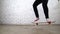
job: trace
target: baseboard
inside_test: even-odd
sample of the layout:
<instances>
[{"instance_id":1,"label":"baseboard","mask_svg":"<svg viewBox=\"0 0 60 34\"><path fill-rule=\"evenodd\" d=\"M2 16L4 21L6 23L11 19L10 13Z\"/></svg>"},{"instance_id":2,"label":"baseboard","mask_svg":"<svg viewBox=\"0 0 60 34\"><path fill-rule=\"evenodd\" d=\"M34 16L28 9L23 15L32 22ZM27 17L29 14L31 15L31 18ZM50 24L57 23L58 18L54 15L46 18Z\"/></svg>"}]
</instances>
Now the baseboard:
<instances>
[{"instance_id":1,"label":"baseboard","mask_svg":"<svg viewBox=\"0 0 60 34\"><path fill-rule=\"evenodd\" d=\"M35 26L37 24L0 24L0 25L4 25L13 26ZM39 26L44 26L49 25L49 24L39 24ZM60 24L50 24L51 25L59 25L60 27Z\"/></svg>"}]
</instances>

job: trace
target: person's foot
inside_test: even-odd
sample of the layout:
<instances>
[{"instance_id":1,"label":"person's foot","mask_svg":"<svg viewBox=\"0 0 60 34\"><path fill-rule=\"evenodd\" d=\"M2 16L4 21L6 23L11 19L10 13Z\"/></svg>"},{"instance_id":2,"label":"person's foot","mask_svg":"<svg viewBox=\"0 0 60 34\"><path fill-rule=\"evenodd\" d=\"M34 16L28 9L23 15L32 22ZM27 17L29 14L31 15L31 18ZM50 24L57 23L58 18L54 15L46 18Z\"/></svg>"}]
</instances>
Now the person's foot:
<instances>
[{"instance_id":1,"label":"person's foot","mask_svg":"<svg viewBox=\"0 0 60 34\"><path fill-rule=\"evenodd\" d=\"M36 20L34 20L34 22L37 26L38 24L38 22L39 18L36 18Z\"/></svg>"},{"instance_id":2,"label":"person's foot","mask_svg":"<svg viewBox=\"0 0 60 34\"><path fill-rule=\"evenodd\" d=\"M38 18L37 17L35 21L34 19L34 22L38 21L40 19Z\"/></svg>"},{"instance_id":3,"label":"person's foot","mask_svg":"<svg viewBox=\"0 0 60 34\"><path fill-rule=\"evenodd\" d=\"M49 19L47 19L47 23L50 24L53 22Z\"/></svg>"},{"instance_id":4,"label":"person's foot","mask_svg":"<svg viewBox=\"0 0 60 34\"><path fill-rule=\"evenodd\" d=\"M51 24L51 21L47 21L48 24Z\"/></svg>"}]
</instances>

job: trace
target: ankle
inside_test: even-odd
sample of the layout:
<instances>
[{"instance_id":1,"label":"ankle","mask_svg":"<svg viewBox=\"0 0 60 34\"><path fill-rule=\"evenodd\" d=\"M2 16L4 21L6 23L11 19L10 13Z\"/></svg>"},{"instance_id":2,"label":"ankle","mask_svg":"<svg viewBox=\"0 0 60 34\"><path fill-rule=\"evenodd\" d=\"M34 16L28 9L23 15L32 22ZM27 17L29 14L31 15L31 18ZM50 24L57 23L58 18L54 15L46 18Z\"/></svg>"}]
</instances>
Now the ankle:
<instances>
[{"instance_id":1,"label":"ankle","mask_svg":"<svg viewBox=\"0 0 60 34\"><path fill-rule=\"evenodd\" d=\"M46 21L50 21L52 20L48 18L47 20L46 18Z\"/></svg>"},{"instance_id":2,"label":"ankle","mask_svg":"<svg viewBox=\"0 0 60 34\"><path fill-rule=\"evenodd\" d=\"M38 18L36 18L36 21L40 19Z\"/></svg>"}]
</instances>

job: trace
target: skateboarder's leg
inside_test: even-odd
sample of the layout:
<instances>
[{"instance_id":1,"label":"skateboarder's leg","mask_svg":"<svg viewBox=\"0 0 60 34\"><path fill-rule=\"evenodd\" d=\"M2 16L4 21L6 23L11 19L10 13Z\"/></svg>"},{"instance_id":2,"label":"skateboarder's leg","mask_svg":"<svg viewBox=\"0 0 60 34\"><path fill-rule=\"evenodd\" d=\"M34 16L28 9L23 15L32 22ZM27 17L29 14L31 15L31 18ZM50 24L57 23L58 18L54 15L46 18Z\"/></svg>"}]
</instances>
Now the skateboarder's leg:
<instances>
[{"instance_id":1,"label":"skateboarder's leg","mask_svg":"<svg viewBox=\"0 0 60 34\"><path fill-rule=\"evenodd\" d=\"M39 14L38 13L37 6L42 2L37 0L33 3L33 8L36 18L35 22L36 21L39 20Z\"/></svg>"},{"instance_id":2,"label":"skateboarder's leg","mask_svg":"<svg viewBox=\"0 0 60 34\"><path fill-rule=\"evenodd\" d=\"M42 4L45 16L46 19L50 18L49 17L48 12L48 8L47 3L48 5L48 0L41 1L44 2Z\"/></svg>"},{"instance_id":3,"label":"skateboarder's leg","mask_svg":"<svg viewBox=\"0 0 60 34\"><path fill-rule=\"evenodd\" d=\"M48 0L44 0L42 4L45 16L46 19L48 24L51 24L51 20L49 18L48 8L47 3L48 5Z\"/></svg>"},{"instance_id":4,"label":"skateboarder's leg","mask_svg":"<svg viewBox=\"0 0 60 34\"><path fill-rule=\"evenodd\" d=\"M37 0L33 3L34 14L35 12L36 20L34 21L38 21L39 20L39 16L37 8L37 6L42 2ZM38 25L38 23L35 24Z\"/></svg>"}]
</instances>

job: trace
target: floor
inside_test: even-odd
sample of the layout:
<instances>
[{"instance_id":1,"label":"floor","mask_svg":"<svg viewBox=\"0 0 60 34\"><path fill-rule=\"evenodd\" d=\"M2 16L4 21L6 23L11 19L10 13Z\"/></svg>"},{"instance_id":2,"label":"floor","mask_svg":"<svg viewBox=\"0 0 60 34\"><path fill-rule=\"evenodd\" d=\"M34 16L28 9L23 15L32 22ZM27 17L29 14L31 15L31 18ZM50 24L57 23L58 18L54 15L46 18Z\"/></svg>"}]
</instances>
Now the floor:
<instances>
[{"instance_id":1,"label":"floor","mask_svg":"<svg viewBox=\"0 0 60 34\"><path fill-rule=\"evenodd\" d=\"M26 26L22 25L0 25L0 34L60 34L60 25L41 25L37 26L31 25L24 25Z\"/></svg>"}]
</instances>

